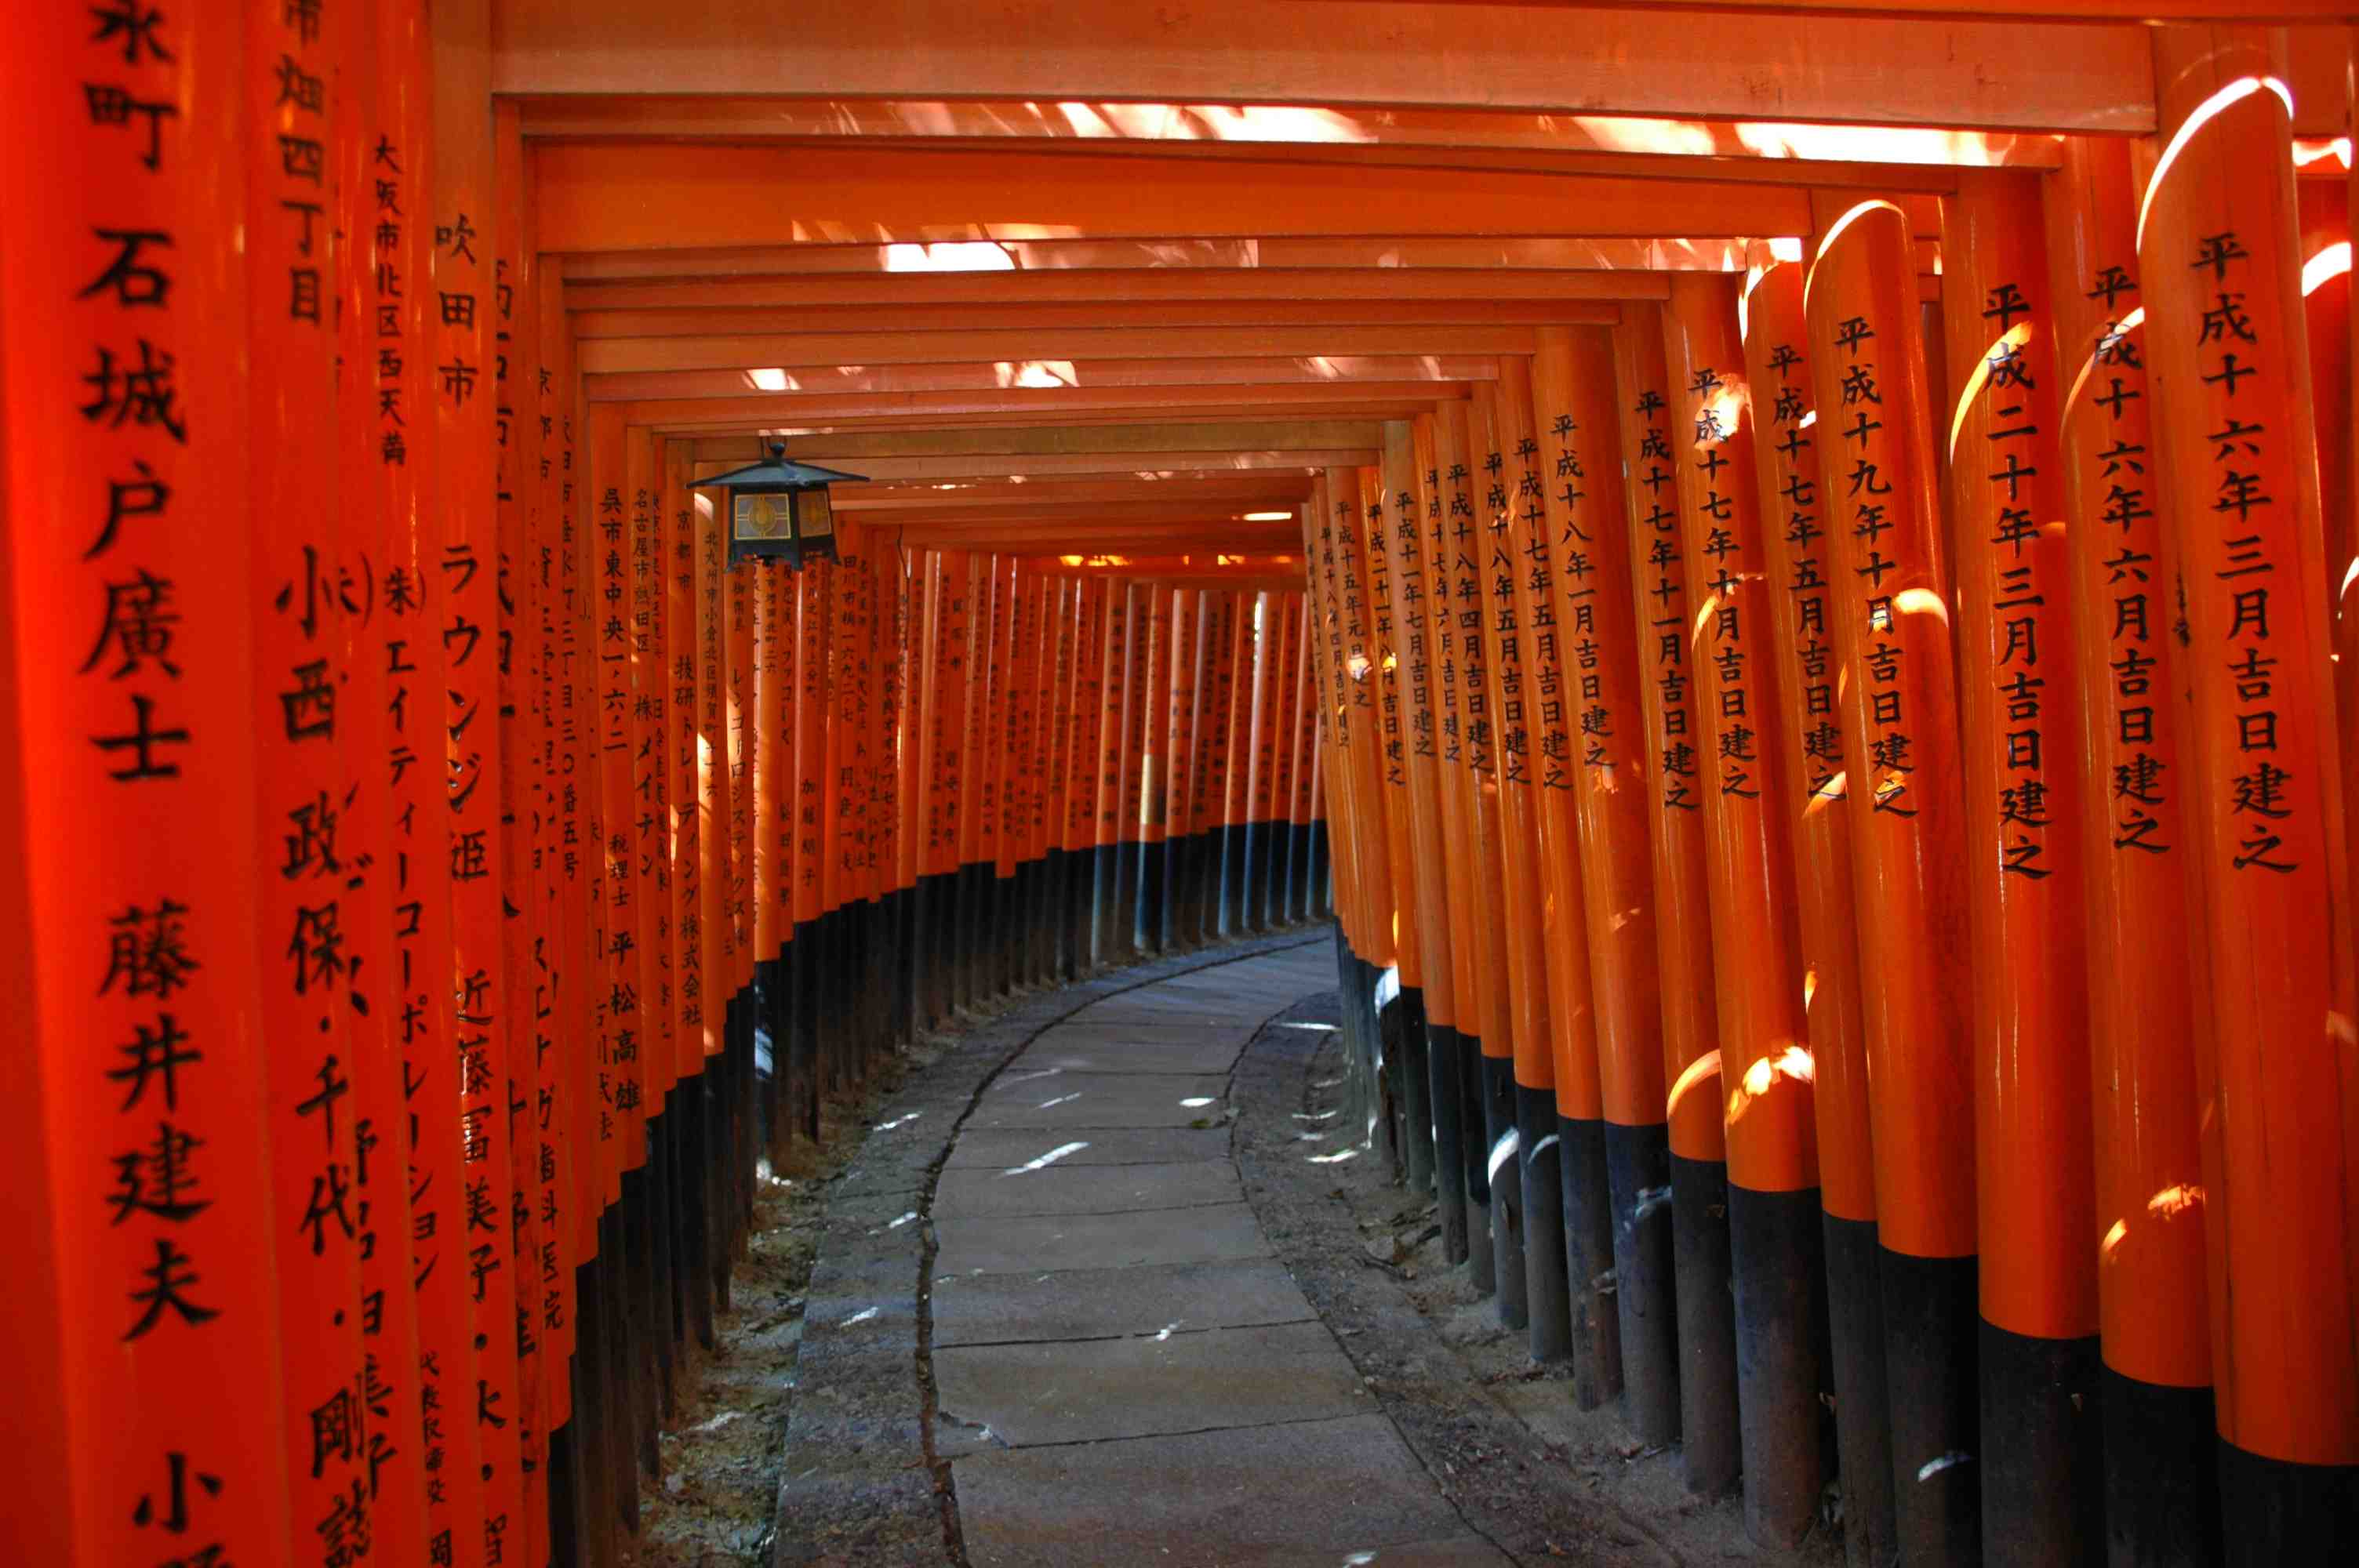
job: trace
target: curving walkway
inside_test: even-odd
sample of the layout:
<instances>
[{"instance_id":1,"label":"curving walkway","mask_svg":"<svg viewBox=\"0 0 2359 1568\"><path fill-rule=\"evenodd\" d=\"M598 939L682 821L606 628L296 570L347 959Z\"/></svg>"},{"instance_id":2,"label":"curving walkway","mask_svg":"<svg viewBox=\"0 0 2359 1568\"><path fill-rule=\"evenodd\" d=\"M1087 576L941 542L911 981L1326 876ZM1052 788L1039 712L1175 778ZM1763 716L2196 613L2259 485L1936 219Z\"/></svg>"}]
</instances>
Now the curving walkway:
<instances>
[{"instance_id":1,"label":"curving walkway","mask_svg":"<svg viewBox=\"0 0 2359 1568\"><path fill-rule=\"evenodd\" d=\"M1263 1237L1232 1158L1225 1108L1230 1070L1262 1022L1334 980L1332 953L1322 943L1166 980L1093 1003L1039 1033L980 1095L951 1149L933 1199L932 1368L961 1526L973 1568L1125 1563L1462 1565L1506 1561L1466 1528L1397 1433Z\"/></svg>"},{"instance_id":2,"label":"curving walkway","mask_svg":"<svg viewBox=\"0 0 2359 1568\"><path fill-rule=\"evenodd\" d=\"M1259 955L1199 954L1042 994L973 1032L894 1098L831 1197L826 1238L811 1278L779 1499L777 1563L915 1564L962 1560L973 1568L1167 1563L1196 1568L1462 1568L1508 1562L1469 1528L1404 1442L1274 1251L1247 1201L1231 1145L1230 1075L1259 1028L1302 998L1334 986L1332 944L1291 936L1258 942Z\"/></svg>"}]
</instances>

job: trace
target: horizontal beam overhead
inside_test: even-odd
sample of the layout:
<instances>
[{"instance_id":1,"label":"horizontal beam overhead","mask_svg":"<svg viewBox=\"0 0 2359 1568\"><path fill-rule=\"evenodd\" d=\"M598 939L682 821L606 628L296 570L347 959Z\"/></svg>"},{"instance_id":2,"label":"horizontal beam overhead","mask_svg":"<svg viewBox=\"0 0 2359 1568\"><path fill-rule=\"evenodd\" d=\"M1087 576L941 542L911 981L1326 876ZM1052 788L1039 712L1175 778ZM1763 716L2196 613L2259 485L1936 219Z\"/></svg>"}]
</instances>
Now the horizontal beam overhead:
<instances>
[{"instance_id":1,"label":"horizontal beam overhead","mask_svg":"<svg viewBox=\"0 0 2359 1568\"><path fill-rule=\"evenodd\" d=\"M1143 273L1192 270L1374 269L1395 279L1430 268L1450 287L1488 269L1553 270L1586 273L1743 272L1749 264L1751 240L1731 236L1625 237L1407 235L1385 234L1348 236L1166 237L1111 240L961 242L934 243L783 245L638 250L563 256L558 264L569 282L769 276L889 278L1030 272ZM1912 214L1919 273L1936 271L1938 217ZM1903 211L1919 199L1902 196ZM1123 282L1114 288L1154 287Z\"/></svg>"},{"instance_id":2,"label":"horizontal beam overhead","mask_svg":"<svg viewBox=\"0 0 2359 1568\"><path fill-rule=\"evenodd\" d=\"M1175 330L1158 328L1023 329L862 333L818 332L591 340L578 345L575 363L584 375L779 368L799 384L814 366L849 373L887 365L1074 366L1073 375L1052 369L1059 379L1071 380L1084 362L1181 362L1273 359L1327 362L1403 356L1464 356L1530 353L1537 340L1531 325L1407 323L1377 326L1218 327Z\"/></svg>"},{"instance_id":3,"label":"horizontal beam overhead","mask_svg":"<svg viewBox=\"0 0 2359 1568\"><path fill-rule=\"evenodd\" d=\"M1064 426L933 429L799 437L787 441L790 456L818 462L943 458L1097 457L1111 454L1215 455L1255 448L1277 454L1381 445L1384 431L1378 420L1301 420L1280 422ZM749 435L698 443L697 457L735 460L759 455L759 442Z\"/></svg>"},{"instance_id":4,"label":"horizontal beam overhead","mask_svg":"<svg viewBox=\"0 0 2359 1568\"><path fill-rule=\"evenodd\" d=\"M578 322L584 315L683 308L813 308L908 311L952 306L1031 310L1077 306L1096 309L1114 300L1128 307L1179 306L1218 308L1381 301L1388 304L1515 301L1609 303L1667 297L1668 280L1658 273L1633 269L1578 271L1562 268L1491 267L1420 268L1378 265L1307 267L1054 268L994 271L885 272L859 275L783 273L704 276L662 274L608 278L590 276L611 265L650 258L649 252L564 259L566 303ZM708 253L660 253L653 258L670 261Z\"/></svg>"},{"instance_id":5,"label":"horizontal beam overhead","mask_svg":"<svg viewBox=\"0 0 2359 1568\"><path fill-rule=\"evenodd\" d=\"M1762 236L1803 233L1809 223L1807 194L1798 189L1758 184L1266 161L1161 160L1148 178L1134 158L958 150L883 150L857 146L785 148L674 142L534 143L530 150L536 238L541 248L566 253L690 246L884 243L1168 235L1178 214L1197 237L1364 234L1375 212L1403 234L1647 237L1665 233Z\"/></svg>"},{"instance_id":6,"label":"horizontal beam overhead","mask_svg":"<svg viewBox=\"0 0 2359 1568\"><path fill-rule=\"evenodd\" d=\"M1488 356L1386 354L1188 360L1030 361L940 364L866 365L837 363L781 367L777 387L764 386L749 370L658 372L586 375L583 393L592 401L733 396L769 392L777 399L777 418L792 419L794 404L805 395L854 393L991 392L1057 387L1256 386L1344 382L1467 382L1496 379L1496 359Z\"/></svg>"},{"instance_id":7,"label":"horizontal beam overhead","mask_svg":"<svg viewBox=\"0 0 2359 1568\"><path fill-rule=\"evenodd\" d=\"M1381 444L1288 451L1240 449L1128 453L1079 452L1056 454L886 457L853 458L829 449L822 441L795 459L831 467L857 466L854 470L877 482L977 480L1051 476L1103 481L1177 480L1212 474L1308 470L1379 462ZM742 437L701 439L695 443L696 455L748 463L762 456L757 438Z\"/></svg>"},{"instance_id":8,"label":"horizontal beam overhead","mask_svg":"<svg viewBox=\"0 0 2359 1568\"><path fill-rule=\"evenodd\" d=\"M1115 297L1032 305L972 305L954 313L927 305L868 305L826 308L688 308L578 309L570 316L577 341L717 335L894 332L937 337L979 331L1056 331L1117 328L1158 330L1254 327L1613 324L1620 319L1619 303L1611 300L1531 298L1389 299L1367 296L1356 298L1135 301Z\"/></svg>"},{"instance_id":9,"label":"horizontal beam overhead","mask_svg":"<svg viewBox=\"0 0 2359 1568\"><path fill-rule=\"evenodd\" d=\"M1431 107L1680 117L1919 124L1935 114L1955 127L2148 134L2154 129L2152 55L2146 29L2136 26L1819 15L1723 14L1690 26L1666 26L1660 9L1585 9L1577 21L1524 8L1338 0L1320 5L1195 0L1184 11L1120 0L1017 0L996 5L943 5L924 0L803 0L792 6L734 0L694 5L647 5L643 0L500 0L494 18L491 71L495 92L531 95L658 93L762 95L798 81L824 85L828 97Z\"/></svg>"},{"instance_id":10,"label":"horizontal beam overhead","mask_svg":"<svg viewBox=\"0 0 2359 1568\"><path fill-rule=\"evenodd\" d=\"M1037 426L1046 420L1075 425L1283 419L1303 416L1374 419L1404 418L1470 395L1468 384L1334 383L1253 388L1173 386L1114 388L1018 387L985 393L914 393L806 396L785 405L769 395L671 400L641 398L620 405L625 422L670 432L782 431L795 433L852 429L934 429L953 422L962 425Z\"/></svg>"},{"instance_id":11,"label":"horizontal beam overhead","mask_svg":"<svg viewBox=\"0 0 2359 1568\"><path fill-rule=\"evenodd\" d=\"M1678 177L1772 178L1802 184L1877 175L1899 181L1913 168L1933 182L1911 189L1943 189L1949 168L1983 166L2055 167L2061 155L2050 135L1810 124L1770 120L1734 121L1388 107L1197 104L1104 102L883 100L786 97L772 92L758 96L644 94L524 98L518 105L524 135L576 138L669 136L727 140L801 138L1027 143L1092 149L1129 148L1212 156L1250 154L1382 158L1402 155L1581 157L1628 160L1614 171Z\"/></svg>"}]
</instances>

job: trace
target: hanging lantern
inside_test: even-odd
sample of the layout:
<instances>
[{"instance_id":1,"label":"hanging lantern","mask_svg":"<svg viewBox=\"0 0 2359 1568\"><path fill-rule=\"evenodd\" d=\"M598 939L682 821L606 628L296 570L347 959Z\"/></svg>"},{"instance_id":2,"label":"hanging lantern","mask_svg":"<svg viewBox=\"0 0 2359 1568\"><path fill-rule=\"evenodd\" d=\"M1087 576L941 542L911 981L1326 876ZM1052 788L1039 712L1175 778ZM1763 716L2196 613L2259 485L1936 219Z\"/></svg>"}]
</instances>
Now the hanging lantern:
<instances>
[{"instance_id":1,"label":"hanging lantern","mask_svg":"<svg viewBox=\"0 0 2359 1568\"><path fill-rule=\"evenodd\" d=\"M835 560L837 550L829 487L834 481L866 482L864 477L787 460L783 441L770 442L768 460L695 482L693 488L719 488L728 492L728 565L732 567L743 557L777 557L797 570L808 560Z\"/></svg>"}]
</instances>

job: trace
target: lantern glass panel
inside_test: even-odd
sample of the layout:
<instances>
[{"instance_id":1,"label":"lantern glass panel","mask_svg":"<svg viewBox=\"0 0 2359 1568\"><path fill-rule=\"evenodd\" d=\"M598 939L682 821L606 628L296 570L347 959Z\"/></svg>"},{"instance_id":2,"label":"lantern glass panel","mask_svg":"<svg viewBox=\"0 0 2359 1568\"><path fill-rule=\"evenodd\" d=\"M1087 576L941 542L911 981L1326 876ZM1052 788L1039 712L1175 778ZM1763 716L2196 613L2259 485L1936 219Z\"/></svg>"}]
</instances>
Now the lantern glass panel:
<instances>
[{"instance_id":1,"label":"lantern glass panel","mask_svg":"<svg viewBox=\"0 0 2359 1568\"><path fill-rule=\"evenodd\" d=\"M828 536L832 535L832 506L828 488L821 486L795 492L793 499L800 535L806 539Z\"/></svg>"},{"instance_id":2,"label":"lantern glass panel","mask_svg":"<svg viewBox=\"0 0 2359 1568\"><path fill-rule=\"evenodd\" d=\"M782 493L750 493L740 492L734 495L733 537L739 541L785 541L795 537L790 495Z\"/></svg>"}]
</instances>

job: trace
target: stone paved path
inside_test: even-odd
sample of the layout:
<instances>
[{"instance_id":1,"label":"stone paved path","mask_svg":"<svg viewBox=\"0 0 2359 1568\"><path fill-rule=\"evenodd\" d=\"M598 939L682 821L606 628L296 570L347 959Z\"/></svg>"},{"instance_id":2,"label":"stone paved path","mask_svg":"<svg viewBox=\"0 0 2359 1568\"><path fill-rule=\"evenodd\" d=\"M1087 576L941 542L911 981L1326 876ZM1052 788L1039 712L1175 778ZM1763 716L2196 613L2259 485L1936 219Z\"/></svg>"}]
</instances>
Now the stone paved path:
<instances>
[{"instance_id":1,"label":"stone paved path","mask_svg":"<svg viewBox=\"0 0 2359 1568\"><path fill-rule=\"evenodd\" d=\"M1508 1561L1468 1528L1400 1437L1273 1252L1245 1198L1224 1119L1229 1073L1257 1027L1303 996L1333 985L1332 953L1319 943L1114 994L1040 1033L978 1097L942 1166L933 1197L932 1370L955 1489L961 1529L973 1568L1057 1568L1157 1563L1200 1568L1458 1568Z\"/></svg>"}]
</instances>

